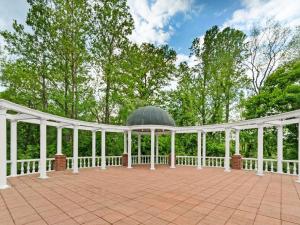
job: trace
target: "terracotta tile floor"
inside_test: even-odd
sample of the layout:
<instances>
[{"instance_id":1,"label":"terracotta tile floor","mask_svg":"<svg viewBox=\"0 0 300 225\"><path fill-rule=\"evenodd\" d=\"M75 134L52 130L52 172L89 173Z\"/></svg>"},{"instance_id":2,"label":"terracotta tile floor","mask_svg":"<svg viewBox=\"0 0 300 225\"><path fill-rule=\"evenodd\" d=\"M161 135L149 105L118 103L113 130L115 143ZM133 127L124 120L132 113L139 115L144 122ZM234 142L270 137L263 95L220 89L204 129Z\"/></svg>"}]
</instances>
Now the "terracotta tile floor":
<instances>
[{"instance_id":1,"label":"terracotta tile floor","mask_svg":"<svg viewBox=\"0 0 300 225\"><path fill-rule=\"evenodd\" d=\"M162 166L151 172L147 167L137 167L133 169L121 168L110 168L104 171L97 169L82 169L77 176L69 172L53 172L49 174L50 178L46 180L38 179L36 175L13 178L8 179L12 188L0 191L0 224L6 225L13 224L29 224L33 225L52 224L68 225L73 224L87 224L91 225L104 224L115 224L119 225L126 224L151 224L155 225L166 224L188 225L193 224L234 224L238 225L249 224L275 225L300 224L300 184L294 183L295 177L283 175L268 174L262 177L256 176L253 172L237 171L226 173L221 169L213 168L207 168L200 170L190 167L180 167L173 169Z\"/></svg>"}]
</instances>

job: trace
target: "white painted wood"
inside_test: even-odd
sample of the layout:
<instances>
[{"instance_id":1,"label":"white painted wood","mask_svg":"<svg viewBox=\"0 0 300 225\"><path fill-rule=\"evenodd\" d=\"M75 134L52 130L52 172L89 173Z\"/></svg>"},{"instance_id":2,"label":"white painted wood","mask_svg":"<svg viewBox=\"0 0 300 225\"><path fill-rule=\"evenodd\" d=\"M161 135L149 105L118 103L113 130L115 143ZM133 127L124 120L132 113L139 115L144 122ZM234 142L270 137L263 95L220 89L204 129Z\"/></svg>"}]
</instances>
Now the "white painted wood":
<instances>
[{"instance_id":1,"label":"white painted wood","mask_svg":"<svg viewBox=\"0 0 300 225\"><path fill-rule=\"evenodd\" d=\"M159 162L158 158L159 160L159 137L156 133L155 137L156 141L156 149L155 147L156 151L155 157L156 163L157 165Z\"/></svg>"},{"instance_id":2,"label":"white painted wood","mask_svg":"<svg viewBox=\"0 0 300 225\"><path fill-rule=\"evenodd\" d=\"M39 170L40 174L39 178L44 179L48 178L47 175L47 148L47 129L46 121L42 119L40 122L40 161Z\"/></svg>"},{"instance_id":3,"label":"white painted wood","mask_svg":"<svg viewBox=\"0 0 300 225\"><path fill-rule=\"evenodd\" d=\"M225 128L225 160L224 162L225 172L230 172L230 134L231 130L227 128L226 130Z\"/></svg>"},{"instance_id":4,"label":"white painted wood","mask_svg":"<svg viewBox=\"0 0 300 225\"><path fill-rule=\"evenodd\" d=\"M62 155L62 127L57 127L57 151L56 155Z\"/></svg>"},{"instance_id":5,"label":"white painted wood","mask_svg":"<svg viewBox=\"0 0 300 225\"><path fill-rule=\"evenodd\" d=\"M17 176L17 121L15 120L11 120L10 141L10 152L11 170L11 176L13 177Z\"/></svg>"},{"instance_id":6,"label":"white painted wood","mask_svg":"<svg viewBox=\"0 0 300 225\"><path fill-rule=\"evenodd\" d=\"M125 131L124 133L124 143L123 154L127 154L127 135Z\"/></svg>"},{"instance_id":7,"label":"white painted wood","mask_svg":"<svg viewBox=\"0 0 300 225\"><path fill-rule=\"evenodd\" d=\"M206 165L206 132L203 132L202 148L203 154L202 159L203 157L202 162L202 166L205 167Z\"/></svg>"},{"instance_id":8,"label":"white painted wood","mask_svg":"<svg viewBox=\"0 0 300 225\"><path fill-rule=\"evenodd\" d=\"M138 162L136 163L141 164L141 134L138 134L138 154L137 158Z\"/></svg>"},{"instance_id":9,"label":"white painted wood","mask_svg":"<svg viewBox=\"0 0 300 225\"><path fill-rule=\"evenodd\" d=\"M155 151L154 153L155 149L155 130L153 129L151 129L151 157L150 166L150 170L155 170L155 166L154 165L155 162L154 157Z\"/></svg>"},{"instance_id":10,"label":"white painted wood","mask_svg":"<svg viewBox=\"0 0 300 225\"><path fill-rule=\"evenodd\" d=\"M101 131L101 169L104 170L106 169L106 132L103 128Z\"/></svg>"},{"instance_id":11,"label":"white painted wood","mask_svg":"<svg viewBox=\"0 0 300 225\"><path fill-rule=\"evenodd\" d=\"M131 169L132 167L132 131L130 130L128 130L128 147L127 145L128 153L128 168Z\"/></svg>"},{"instance_id":12,"label":"white painted wood","mask_svg":"<svg viewBox=\"0 0 300 225\"><path fill-rule=\"evenodd\" d=\"M278 173L282 173L283 172L282 168L283 152L283 127L284 126L281 125L277 126L277 171Z\"/></svg>"},{"instance_id":13,"label":"white painted wood","mask_svg":"<svg viewBox=\"0 0 300 225\"><path fill-rule=\"evenodd\" d=\"M239 152L240 146L240 131L239 129L235 129L235 155L240 155L240 150Z\"/></svg>"},{"instance_id":14,"label":"white painted wood","mask_svg":"<svg viewBox=\"0 0 300 225\"><path fill-rule=\"evenodd\" d=\"M299 119L298 126L298 177L297 182L300 183L300 121Z\"/></svg>"},{"instance_id":15,"label":"white painted wood","mask_svg":"<svg viewBox=\"0 0 300 225\"><path fill-rule=\"evenodd\" d=\"M93 130L92 133L92 167L95 167L96 165L96 130Z\"/></svg>"},{"instance_id":16,"label":"white painted wood","mask_svg":"<svg viewBox=\"0 0 300 225\"><path fill-rule=\"evenodd\" d=\"M258 145L257 162L257 175L261 176L265 175L263 173L263 127L261 124L258 128Z\"/></svg>"},{"instance_id":17,"label":"white painted wood","mask_svg":"<svg viewBox=\"0 0 300 225\"><path fill-rule=\"evenodd\" d=\"M4 189L9 188L9 185L7 185L7 147L6 121L6 109L0 108L0 151L0 189Z\"/></svg>"},{"instance_id":18,"label":"white painted wood","mask_svg":"<svg viewBox=\"0 0 300 225\"><path fill-rule=\"evenodd\" d=\"M202 132L199 130L197 134L198 134L197 137L197 169L202 169L201 158L201 140Z\"/></svg>"},{"instance_id":19,"label":"white painted wood","mask_svg":"<svg viewBox=\"0 0 300 225\"><path fill-rule=\"evenodd\" d=\"M175 131L171 131L171 164L170 168L175 168Z\"/></svg>"},{"instance_id":20,"label":"white painted wood","mask_svg":"<svg viewBox=\"0 0 300 225\"><path fill-rule=\"evenodd\" d=\"M76 126L74 126L73 131L73 173L78 173L78 127Z\"/></svg>"}]
</instances>

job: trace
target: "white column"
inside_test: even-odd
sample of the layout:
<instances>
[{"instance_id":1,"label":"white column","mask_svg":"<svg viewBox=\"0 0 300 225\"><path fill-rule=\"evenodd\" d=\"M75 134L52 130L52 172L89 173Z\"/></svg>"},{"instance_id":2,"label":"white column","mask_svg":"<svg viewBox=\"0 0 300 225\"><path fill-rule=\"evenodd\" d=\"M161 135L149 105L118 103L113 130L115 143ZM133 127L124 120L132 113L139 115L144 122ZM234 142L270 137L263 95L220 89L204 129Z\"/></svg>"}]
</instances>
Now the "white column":
<instances>
[{"instance_id":1,"label":"white column","mask_svg":"<svg viewBox=\"0 0 300 225\"><path fill-rule=\"evenodd\" d=\"M203 155L202 158L203 156L202 165L204 168L206 165L206 133L204 130L203 135L202 146Z\"/></svg>"},{"instance_id":2,"label":"white column","mask_svg":"<svg viewBox=\"0 0 300 225\"><path fill-rule=\"evenodd\" d=\"M197 139L197 163L198 161L197 165L197 169L202 169L201 158L201 138L202 132L200 130L196 133L198 134Z\"/></svg>"},{"instance_id":3,"label":"white column","mask_svg":"<svg viewBox=\"0 0 300 225\"><path fill-rule=\"evenodd\" d=\"M263 127L264 126L260 125L258 127L258 145L257 162L257 175L262 176L263 174Z\"/></svg>"},{"instance_id":4,"label":"white column","mask_svg":"<svg viewBox=\"0 0 300 225\"><path fill-rule=\"evenodd\" d=\"M175 168L175 131L172 130L171 133L171 164L170 168Z\"/></svg>"},{"instance_id":5,"label":"white column","mask_svg":"<svg viewBox=\"0 0 300 225\"><path fill-rule=\"evenodd\" d=\"M0 109L0 151L0 189L4 189L9 187L7 184L7 149L6 124L6 110L4 109Z\"/></svg>"},{"instance_id":6,"label":"white column","mask_svg":"<svg viewBox=\"0 0 300 225\"><path fill-rule=\"evenodd\" d=\"M131 130L128 130L128 148L127 146L128 150L128 156L127 154L128 158L128 167L126 168L130 168L128 169L132 168L132 158L131 154L132 156L131 151L132 146L131 142L132 142L131 138L132 134L131 136L132 133Z\"/></svg>"},{"instance_id":7,"label":"white column","mask_svg":"<svg viewBox=\"0 0 300 225\"><path fill-rule=\"evenodd\" d=\"M62 155L62 127L57 127L57 151L56 155Z\"/></svg>"},{"instance_id":8,"label":"white column","mask_svg":"<svg viewBox=\"0 0 300 225\"><path fill-rule=\"evenodd\" d=\"M10 140L10 151L11 169L11 176L14 177L17 175L17 121L13 120L11 121Z\"/></svg>"},{"instance_id":9,"label":"white column","mask_svg":"<svg viewBox=\"0 0 300 225\"><path fill-rule=\"evenodd\" d=\"M96 165L96 130L93 130L92 133L92 167L95 167Z\"/></svg>"},{"instance_id":10,"label":"white column","mask_svg":"<svg viewBox=\"0 0 300 225\"><path fill-rule=\"evenodd\" d=\"M232 131L228 128L226 128L225 131L225 163L224 161L225 172L230 172L230 131Z\"/></svg>"},{"instance_id":11,"label":"white column","mask_svg":"<svg viewBox=\"0 0 300 225\"><path fill-rule=\"evenodd\" d=\"M127 154L127 135L125 130L124 132L124 147L123 154Z\"/></svg>"},{"instance_id":12,"label":"white column","mask_svg":"<svg viewBox=\"0 0 300 225\"><path fill-rule=\"evenodd\" d=\"M154 147L155 143L155 129L151 129L151 161L150 170L155 170L154 163L155 163L154 160L154 154L155 148L154 150L155 146Z\"/></svg>"},{"instance_id":13,"label":"white column","mask_svg":"<svg viewBox=\"0 0 300 225\"><path fill-rule=\"evenodd\" d=\"M239 152L240 148L239 150L240 146L240 131L241 130L237 129L235 131L235 155L240 155L240 150Z\"/></svg>"},{"instance_id":14,"label":"white column","mask_svg":"<svg viewBox=\"0 0 300 225\"><path fill-rule=\"evenodd\" d=\"M141 162L141 134L138 134L138 164L142 163Z\"/></svg>"},{"instance_id":15,"label":"white column","mask_svg":"<svg viewBox=\"0 0 300 225\"><path fill-rule=\"evenodd\" d=\"M277 173L281 173L283 172L282 169L283 151L283 126L281 125L277 127Z\"/></svg>"},{"instance_id":16,"label":"white column","mask_svg":"<svg viewBox=\"0 0 300 225\"><path fill-rule=\"evenodd\" d=\"M155 135L156 141L156 164L158 164L159 149L159 142L158 135L159 134Z\"/></svg>"},{"instance_id":17,"label":"white column","mask_svg":"<svg viewBox=\"0 0 300 225\"><path fill-rule=\"evenodd\" d=\"M46 120L42 119L40 122L40 157L39 170L40 174L39 178L44 179L48 178L47 177L46 171L47 165L47 133Z\"/></svg>"},{"instance_id":18,"label":"white column","mask_svg":"<svg viewBox=\"0 0 300 225\"><path fill-rule=\"evenodd\" d=\"M106 132L103 128L101 131L101 169L104 170L106 169Z\"/></svg>"},{"instance_id":19,"label":"white column","mask_svg":"<svg viewBox=\"0 0 300 225\"><path fill-rule=\"evenodd\" d=\"M298 128L298 177L297 182L300 183L300 121L299 119Z\"/></svg>"},{"instance_id":20,"label":"white column","mask_svg":"<svg viewBox=\"0 0 300 225\"><path fill-rule=\"evenodd\" d=\"M73 131L73 173L78 173L78 127L76 126L74 126Z\"/></svg>"}]
</instances>

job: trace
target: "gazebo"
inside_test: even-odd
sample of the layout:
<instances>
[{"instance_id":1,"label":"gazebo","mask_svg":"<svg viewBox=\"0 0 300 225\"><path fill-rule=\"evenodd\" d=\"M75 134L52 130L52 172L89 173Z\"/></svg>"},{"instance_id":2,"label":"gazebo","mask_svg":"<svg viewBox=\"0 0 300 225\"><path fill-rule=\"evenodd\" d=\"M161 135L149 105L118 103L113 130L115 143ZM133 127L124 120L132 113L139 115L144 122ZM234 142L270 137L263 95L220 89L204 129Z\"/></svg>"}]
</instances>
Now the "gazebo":
<instances>
[{"instance_id":1,"label":"gazebo","mask_svg":"<svg viewBox=\"0 0 300 225\"><path fill-rule=\"evenodd\" d=\"M175 168L175 133L173 127L175 126L175 122L172 118L167 112L160 108L155 106L144 106L146 107L141 107L136 110L129 115L126 125L132 129L128 130L127 135L125 132L124 135L125 141L128 135L128 147L126 141L124 143L124 150L123 165L127 163L128 168L132 168L131 155L131 137L132 131L138 134L138 165L141 161L141 135L150 133L151 137L151 152L150 169L155 171L155 162L158 163L159 150L158 147L158 140L159 134L167 133L171 132L171 168ZM155 144L155 139L156 141L156 147ZM128 148L128 153L126 152ZM156 153L154 152L156 148ZM128 160L126 163L126 158ZM160 128L160 126L164 126Z\"/></svg>"}]
</instances>

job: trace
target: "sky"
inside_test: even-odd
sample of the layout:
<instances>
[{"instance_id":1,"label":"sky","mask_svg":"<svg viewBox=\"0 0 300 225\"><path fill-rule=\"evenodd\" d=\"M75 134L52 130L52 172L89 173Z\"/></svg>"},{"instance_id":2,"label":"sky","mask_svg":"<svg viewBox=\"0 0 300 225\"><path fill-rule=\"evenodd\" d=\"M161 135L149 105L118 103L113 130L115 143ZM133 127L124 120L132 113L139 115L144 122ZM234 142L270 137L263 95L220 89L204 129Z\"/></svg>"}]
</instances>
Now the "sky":
<instances>
[{"instance_id":1,"label":"sky","mask_svg":"<svg viewBox=\"0 0 300 225\"><path fill-rule=\"evenodd\" d=\"M194 60L188 57L190 53L189 49L194 38L202 37L209 28L216 25L222 28L229 26L239 29L247 33L253 24L260 23L270 18L275 19L287 25L294 27L300 24L300 0L128 0L128 4L135 23L135 29L130 37L132 41L137 43L148 42L158 45L167 44L178 52L178 61L187 60L191 65ZM14 18L20 23L24 23L28 9L28 5L26 0L0 0L0 30L6 29L10 30Z\"/></svg>"}]
</instances>

